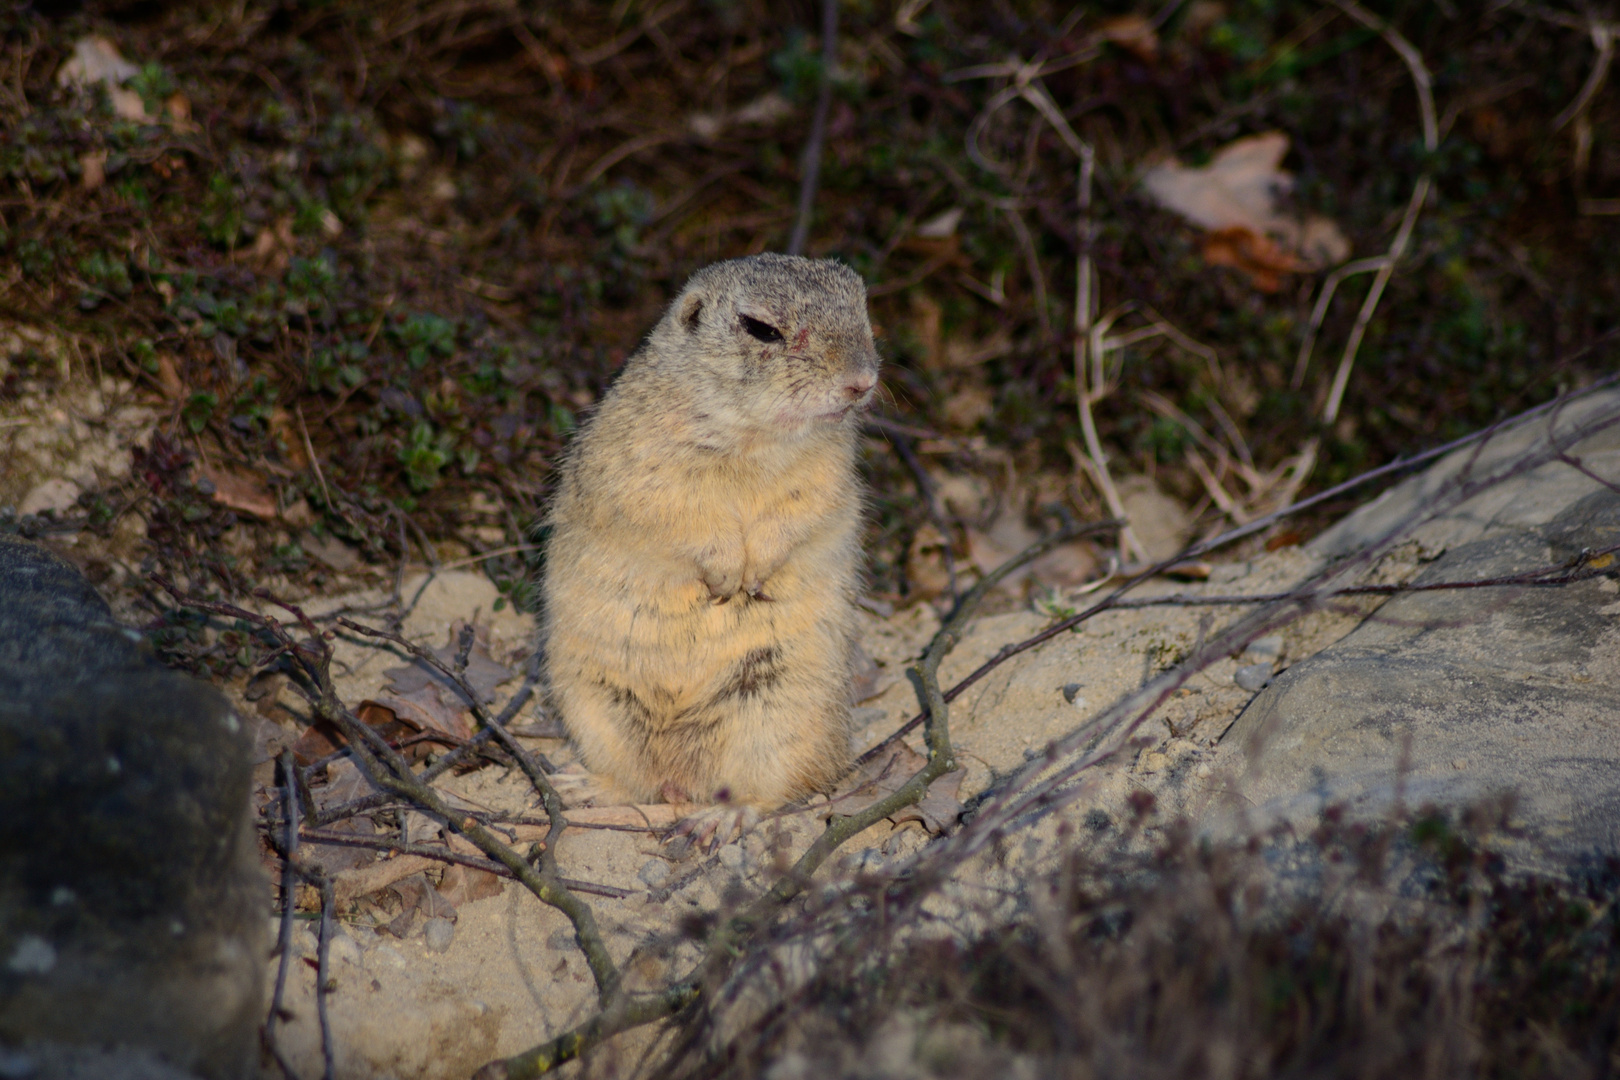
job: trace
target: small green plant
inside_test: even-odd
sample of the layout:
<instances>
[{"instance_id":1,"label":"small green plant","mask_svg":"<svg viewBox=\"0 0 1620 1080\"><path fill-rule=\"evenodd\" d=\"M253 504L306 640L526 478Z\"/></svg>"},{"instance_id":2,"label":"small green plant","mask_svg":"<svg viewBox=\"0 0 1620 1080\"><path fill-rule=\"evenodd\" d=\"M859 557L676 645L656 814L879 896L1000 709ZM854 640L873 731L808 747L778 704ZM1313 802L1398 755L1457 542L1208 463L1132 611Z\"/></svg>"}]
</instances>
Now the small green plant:
<instances>
[{"instance_id":1,"label":"small green plant","mask_svg":"<svg viewBox=\"0 0 1620 1080\"><path fill-rule=\"evenodd\" d=\"M192 394L181 411L181 420L192 434L199 434L208 426L218 405L218 395L210 391L199 391Z\"/></svg>"},{"instance_id":2,"label":"small green plant","mask_svg":"<svg viewBox=\"0 0 1620 1080\"><path fill-rule=\"evenodd\" d=\"M407 483L413 492L424 493L440 484L442 470L450 460L454 446L454 436L447 432L436 433L431 423L423 422L414 426L406 443L399 451L399 461L404 467Z\"/></svg>"},{"instance_id":3,"label":"small green plant","mask_svg":"<svg viewBox=\"0 0 1620 1080\"><path fill-rule=\"evenodd\" d=\"M207 191L201 208L200 219L204 234L210 241L222 247L234 248L241 235L244 221L242 202L239 192L228 174L221 172L210 177Z\"/></svg>"},{"instance_id":4,"label":"small green plant","mask_svg":"<svg viewBox=\"0 0 1620 1080\"><path fill-rule=\"evenodd\" d=\"M440 316L427 313L408 314L403 320L388 326L388 337L396 345L404 350L408 364L412 370L421 370L433 356L451 357L455 350L456 328L454 323Z\"/></svg>"},{"instance_id":5,"label":"small green plant","mask_svg":"<svg viewBox=\"0 0 1620 1080\"><path fill-rule=\"evenodd\" d=\"M343 341L333 346L313 351L306 360L306 376L311 390L322 391L336 395L358 384L365 377L361 365L370 355L363 341Z\"/></svg>"},{"instance_id":6,"label":"small green plant","mask_svg":"<svg viewBox=\"0 0 1620 1080\"><path fill-rule=\"evenodd\" d=\"M148 62L129 81L129 87L139 95L148 114L154 116L160 112L164 102L176 93L177 87L173 79L163 66L154 62Z\"/></svg>"}]
</instances>

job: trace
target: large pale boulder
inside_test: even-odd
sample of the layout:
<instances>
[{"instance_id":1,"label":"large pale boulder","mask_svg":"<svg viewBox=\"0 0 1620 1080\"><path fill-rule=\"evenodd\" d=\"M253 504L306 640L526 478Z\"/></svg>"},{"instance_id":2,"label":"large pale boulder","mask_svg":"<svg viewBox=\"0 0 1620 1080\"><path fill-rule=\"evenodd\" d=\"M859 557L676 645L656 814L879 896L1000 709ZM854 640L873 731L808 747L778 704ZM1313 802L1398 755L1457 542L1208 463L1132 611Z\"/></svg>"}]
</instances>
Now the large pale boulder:
<instances>
[{"instance_id":1,"label":"large pale boulder","mask_svg":"<svg viewBox=\"0 0 1620 1080\"><path fill-rule=\"evenodd\" d=\"M1283 819L1303 824L1333 803L1364 817L1431 803L1453 812L1505 798L1510 809L1495 843L1523 867L1557 872L1586 857L1620 854L1620 586L1611 575L1558 586L1501 586L1397 595L1341 641L1284 672L1256 698L1223 738L1229 809L1252 825ZM1620 544L1620 493L1599 479L1620 480L1620 424L1570 448L1585 471L1558 460L1513 477L1418 527L1412 535L1437 558L1415 579L1418 583L1476 581L1522 574ZM1314 550L1328 557L1351 555L1410 519L1469 470L1482 476L1545 444L1548 424L1537 419L1496 437L1478 457L1464 450L1395 489L1320 537ZM1562 425L1620 413L1620 394L1590 397L1558 422Z\"/></svg>"}]
</instances>

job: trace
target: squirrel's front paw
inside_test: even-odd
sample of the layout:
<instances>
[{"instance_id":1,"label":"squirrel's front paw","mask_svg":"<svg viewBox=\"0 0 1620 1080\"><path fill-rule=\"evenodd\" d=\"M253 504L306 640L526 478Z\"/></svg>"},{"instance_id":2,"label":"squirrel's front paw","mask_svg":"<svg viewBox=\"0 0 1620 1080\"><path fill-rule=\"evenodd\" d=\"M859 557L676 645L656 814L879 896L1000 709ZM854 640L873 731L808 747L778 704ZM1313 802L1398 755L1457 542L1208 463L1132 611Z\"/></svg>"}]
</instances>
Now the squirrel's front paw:
<instances>
[{"instance_id":1,"label":"squirrel's front paw","mask_svg":"<svg viewBox=\"0 0 1620 1080\"><path fill-rule=\"evenodd\" d=\"M741 573L727 573L706 568L702 570L701 579L707 589L711 599L717 604L725 603L738 593L742 586Z\"/></svg>"}]
</instances>

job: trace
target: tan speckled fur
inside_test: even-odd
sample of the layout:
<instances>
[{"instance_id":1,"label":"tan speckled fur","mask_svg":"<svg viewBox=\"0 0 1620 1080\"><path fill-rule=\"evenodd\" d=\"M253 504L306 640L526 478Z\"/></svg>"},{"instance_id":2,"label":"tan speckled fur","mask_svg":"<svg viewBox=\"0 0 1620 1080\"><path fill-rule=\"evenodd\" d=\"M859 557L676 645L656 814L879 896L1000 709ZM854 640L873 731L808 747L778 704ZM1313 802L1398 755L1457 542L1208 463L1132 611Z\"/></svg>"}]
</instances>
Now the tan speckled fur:
<instances>
[{"instance_id":1,"label":"tan speckled fur","mask_svg":"<svg viewBox=\"0 0 1620 1080\"><path fill-rule=\"evenodd\" d=\"M714 264L694 274L614 384L564 460L553 507L543 593L542 634L550 699L590 770L636 800L717 801L764 808L827 788L845 771L850 760L848 706L856 597L862 561L859 539L863 495L854 460L860 412L872 395L879 366L860 277L838 262L768 254Z\"/></svg>"}]
</instances>

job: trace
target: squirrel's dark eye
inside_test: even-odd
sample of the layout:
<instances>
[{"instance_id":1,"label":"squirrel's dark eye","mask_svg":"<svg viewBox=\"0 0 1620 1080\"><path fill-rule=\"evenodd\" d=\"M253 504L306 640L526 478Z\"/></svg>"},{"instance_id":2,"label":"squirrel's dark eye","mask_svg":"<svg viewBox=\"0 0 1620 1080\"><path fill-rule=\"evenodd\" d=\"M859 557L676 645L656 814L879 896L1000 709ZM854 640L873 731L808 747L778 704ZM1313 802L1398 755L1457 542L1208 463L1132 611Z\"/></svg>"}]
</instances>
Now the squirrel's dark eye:
<instances>
[{"instance_id":1,"label":"squirrel's dark eye","mask_svg":"<svg viewBox=\"0 0 1620 1080\"><path fill-rule=\"evenodd\" d=\"M779 342L785 339L783 334L776 328L767 323L750 317L746 315L740 315L741 321L746 332L759 341L767 343Z\"/></svg>"}]
</instances>

